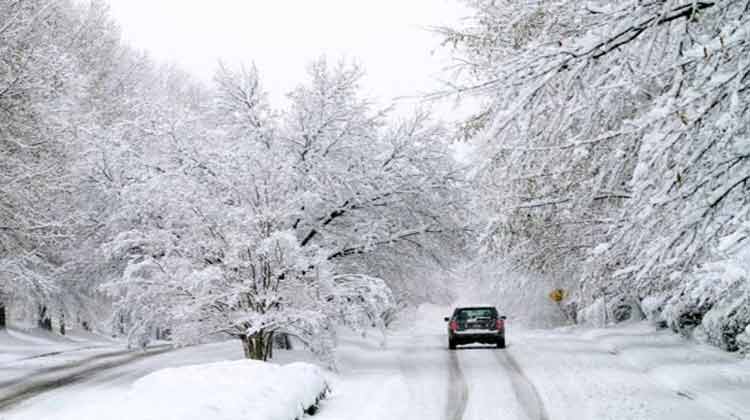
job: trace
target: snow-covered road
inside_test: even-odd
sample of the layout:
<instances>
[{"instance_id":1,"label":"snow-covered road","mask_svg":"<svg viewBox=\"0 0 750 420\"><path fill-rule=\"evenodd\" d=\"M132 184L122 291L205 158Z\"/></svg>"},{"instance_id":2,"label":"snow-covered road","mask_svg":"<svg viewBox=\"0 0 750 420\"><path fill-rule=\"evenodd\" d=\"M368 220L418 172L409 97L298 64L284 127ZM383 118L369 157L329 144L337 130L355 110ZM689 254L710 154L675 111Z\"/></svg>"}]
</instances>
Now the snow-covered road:
<instances>
[{"instance_id":1,"label":"snow-covered road","mask_svg":"<svg viewBox=\"0 0 750 420\"><path fill-rule=\"evenodd\" d=\"M442 315L447 309L433 308L418 315L416 324L389 335L387 348L379 348L376 339L344 339L339 351L341 374L332 378L334 393L323 405L318 418L324 420L365 419L369 420L396 419L435 419L458 420L502 419L545 420L549 418L539 395L510 353L487 346L464 346L455 351L448 350Z\"/></svg>"},{"instance_id":2,"label":"snow-covered road","mask_svg":"<svg viewBox=\"0 0 750 420\"><path fill-rule=\"evenodd\" d=\"M319 418L325 420L368 419L525 420L693 420L750 419L750 360L743 360L714 348L685 340L667 331L659 331L645 323L604 329L537 330L533 331L516 330L510 322L508 348L504 350L483 346L471 346L448 351L445 325L441 321L449 309L424 307L417 315L416 323L390 336L387 349L380 349L375 340L352 339L344 340L339 351L341 374L332 377L334 393L323 405Z\"/></svg>"},{"instance_id":3,"label":"snow-covered road","mask_svg":"<svg viewBox=\"0 0 750 420\"><path fill-rule=\"evenodd\" d=\"M658 331L645 323L604 329L520 330L509 321L508 349L503 350L482 346L471 346L449 351L442 318L449 309L426 306L417 313L415 322L404 323L389 335L387 345L383 348L377 335L365 337L342 334L338 352L338 373L328 373L332 393L314 418L320 420L389 420L394 419L503 420L750 420L750 362L710 347L685 340L667 331ZM0 414L1 420L104 420L136 379L161 368L242 358L240 346L232 341L182 349L157 355L93 374L81 382L28 399ZM281 352L281 362L310 358L305 352Z\"/></svg>"}]
</instances>

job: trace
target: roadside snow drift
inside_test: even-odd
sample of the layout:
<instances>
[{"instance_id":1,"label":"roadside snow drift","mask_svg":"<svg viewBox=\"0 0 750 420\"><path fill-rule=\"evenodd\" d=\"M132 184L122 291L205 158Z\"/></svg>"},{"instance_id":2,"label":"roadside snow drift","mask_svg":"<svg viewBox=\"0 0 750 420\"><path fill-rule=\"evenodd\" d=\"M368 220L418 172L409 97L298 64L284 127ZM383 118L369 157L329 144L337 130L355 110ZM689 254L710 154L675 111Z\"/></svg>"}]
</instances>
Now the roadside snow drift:
<instances>
[{"instance_id":1,"label":"roadside snow drift","mask_svg":"<svg viewBox=\"0 0 750 420\"><path fill-rule=\"evenodd\" d=\"M257 361L244 360L238 361L164 369L144 377L135 382L123 408L119 413L113 413L113 418L127 420L290 420L301 418L307 409L315 405L327 392L328 386L319 367L304 363L295 363L283 366Z\"/></svg>"}]
</instances>

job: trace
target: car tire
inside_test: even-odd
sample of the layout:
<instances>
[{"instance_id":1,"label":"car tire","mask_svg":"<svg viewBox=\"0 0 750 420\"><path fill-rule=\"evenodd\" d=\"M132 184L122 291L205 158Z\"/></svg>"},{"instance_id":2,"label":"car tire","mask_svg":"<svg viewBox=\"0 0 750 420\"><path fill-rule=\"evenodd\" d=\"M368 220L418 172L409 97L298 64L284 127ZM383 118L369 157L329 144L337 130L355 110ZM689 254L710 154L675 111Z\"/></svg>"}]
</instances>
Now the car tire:
<instances>
[{"instance_id":1,"label":"car tire","mask_svg":"<svg viewBox=\"0 0 750 420\"><path fill-rule=\"evenodd\" d=\"M454 340L450 339L449 340L449 349L451 350L455 350L456 348L456 344Z\"/></svg>"},{"instance_id":2,"label":"car tire","mask_svg":"<svg viewBox=\"0 0 750 420\"><path fill-rule=\"evenodd\" d=\"M503 337L501 338L499 338L496 344L498 346L496 347L502 349L506 348L505 338Z\"/></svg>"}]
</instances>

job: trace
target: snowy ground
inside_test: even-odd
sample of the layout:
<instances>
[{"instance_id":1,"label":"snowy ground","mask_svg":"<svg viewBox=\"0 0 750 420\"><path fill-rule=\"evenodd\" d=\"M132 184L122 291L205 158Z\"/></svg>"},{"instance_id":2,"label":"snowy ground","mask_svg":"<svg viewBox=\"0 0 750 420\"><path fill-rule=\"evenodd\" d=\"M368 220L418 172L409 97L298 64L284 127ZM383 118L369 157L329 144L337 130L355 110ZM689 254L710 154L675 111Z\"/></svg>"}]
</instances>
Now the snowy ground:
<instances>
[{"instance_id":1,"label":"snowy ground","mask_svg":"<svg viewBox=\"0 0 750 420\"><path fill-rule=\"evenodd\" d=\"M667 331L657 331L646 323L603 329L520 330L509 321L508 348L503 350L479 346L468 346L455 351L448 350L442 318L450 311L446 308L424 306L417 312L414 323L405 323L389 336L387 348L380 347L380 337L343 335L338 352L339 372L326 374L333 391L314 418L321 420L429 419L470 420L499 419L612 420L693 420L750 419L750 360L742 360L714 348L687 341ZM24 400L0 413L1 420L67 420L108 419L107 413L138 378L162 368L242 358L240 346L233 341L189 348L155 355L94 374L77 383ZM282 352L281 362L310 358L303 352Z\"/></svg>"}]
</instances>

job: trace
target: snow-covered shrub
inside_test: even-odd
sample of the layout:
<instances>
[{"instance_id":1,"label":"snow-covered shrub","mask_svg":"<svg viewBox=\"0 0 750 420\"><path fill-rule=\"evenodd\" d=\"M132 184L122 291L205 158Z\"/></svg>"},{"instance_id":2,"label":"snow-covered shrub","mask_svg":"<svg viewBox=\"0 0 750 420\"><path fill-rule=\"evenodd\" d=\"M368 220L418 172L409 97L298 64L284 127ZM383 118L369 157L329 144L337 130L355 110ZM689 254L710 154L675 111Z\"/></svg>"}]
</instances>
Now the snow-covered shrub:
<instances>
[{"instance_id":1,"label":"snow-covered shrub","mask_svg":"<svg viewBox=\"0 0 750 420\"><path fill-rule=\"evenodd\" d=\"M675 331L687 336L692 334L702 321L703 317L711 308L715 303L715 296L703 296L689 292L689 285L682 292L669 300L666 304L664 310L664 316L668 326Z\"/></svg>"},{"instance_id":2,"label":"snow-covered shrub","mask_svg":"<svg viewBox=\"0 0 750 420\"><path fill-rule=\"evenodd\" d=\"M575 324L579 322L578 318L579 312L579 301L571 299L568 301L559 302L558 306L566 319L566 320L570 321Z\"/></svg>"},{"instance_id":3,"label":"snow-covered shrub","mask_svg":"<svg viewBox=\"0 0 750 420\"><path fill-rule=\"evenodd\" d=\"M594 300L591 304L584 307L579 310L577 318L579 324L581 324L599 327L605 326L607 321L606 304L605 299L600 297L600 298Z\"/></svg>"},{"instance_id":4,"label":"snow-covered shrub","mask_svg":"<svg viewBox=\"0 0 750 420\"><path fill-rule=\"evenodd\" d=\"M655 294L644 297L640 303L640 308L646 318L647 319L654 324L662 328L667 327L667 323L664 317L664 308L666 303L670 296L666 294L663 293L659 294Z\"/></svg>"},{"instance_id":5,"label":"snow-covered shrub","mask_svg":"<svg viewBox=\"0 0 750 420\"><path fill-rule=\"evenodd\" d=\"M720 302L706 313L699 328L705 332L708 341L730 351L736 351L740 350L742 346L738 340L738 336L746 331L747 326L750 325L750 297L746 292L743 296L738 296L734 298L728 297Z\"/></svg>"},{"instance_id":6,"label":"snow-covered shrub","mask_svg":"<svg viewBox=\"0 0 750 420\"><path fill-rule=\"evenodd\" d=\"M645 315L641 309L638 301L632 297L627 295L619 295L609 300L608 310L609 318L616 323L628 321L639 321L644 319Z\"/></svg>"},{"instance_id":7,"label":"snow-covered shrub","mask_svg":"<svg viewBox=\"0 0 750 420\"><path fill-rule=\"evenodd\" d=\"M734 233L722 239L714 252L715 260L689 276L680 292L667 302L664 315L672 329L687 335L693 333L698 337L727 350L734 351L740 350L743 344L738 341L738 336L744 333L750 322L750 241L750 222L746 224Z\"/></svg>"},{"instance_id":8,"label":"snow-covered shrub","mask_svg":"<svg viewBox=\"0 0 750 420\"><path fill-rule=\"evenodd\" d=\"M342 275L333 277L333 283L337 286L332 291L331 295L326 298L332 304L341 324L351 327L355 331L363 332L371 328L377 328L382 334L383 341L381 343L385 346L385 334L387 318L396 306L392 291L382 279L364 275Z\"/></svg>"},{"instance_id":9,"label":"snow-covered shrub","mask_svg":"<svg viewBox=\"0 0 750 420\"><path fill-rule=\"evenodd\" d=\"M737 336L737 341L739 348L740 352L747 355L750 354L750 325L748 325L743 333Z\"/></svg>"},{"instance_id":10,"label":"snow-covered shrub","mask_svg":"<svg viewBox=\"0 0 750 420\"><path fill-rule=\"evenodd\" d=\"M638 321L643 320L645 316L638 301L632 297L627 295L620 295L611 297L600 297L596 299L590 304L580 309L577 316L578 323L592 326L601 327L611 323L617 323L629 321Z\"/></svg>"}]
</instances>

